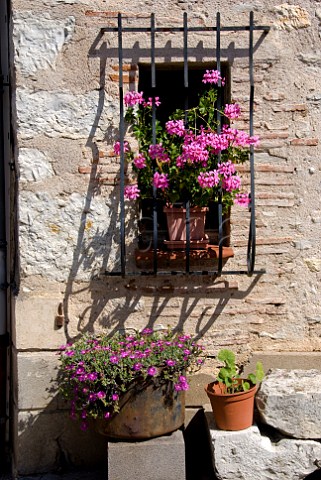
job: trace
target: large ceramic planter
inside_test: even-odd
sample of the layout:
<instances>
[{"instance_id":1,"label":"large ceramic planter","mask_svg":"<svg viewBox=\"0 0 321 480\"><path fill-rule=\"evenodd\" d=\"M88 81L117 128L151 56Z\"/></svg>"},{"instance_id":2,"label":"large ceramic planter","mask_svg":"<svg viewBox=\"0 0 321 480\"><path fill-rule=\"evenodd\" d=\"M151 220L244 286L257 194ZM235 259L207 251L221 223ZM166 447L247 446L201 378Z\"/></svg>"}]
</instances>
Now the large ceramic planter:
<instances>
[{"instance_id":1,"label":"large ceramic planter","mask_svg":"<svg viewBox=\"0 0 321 480\"><path fill-rule=\"evenodd\" d=\"M177 242L177 246L183 246L186 242L187 238L186 227L186 209L181 207L174 207L170 206L168 207L164 207L163 211L166 214L169 242ZM196 244L194 245L201 244L203 242L207 244L208 240L204 230L205 226L206 212L208 211L208 207L190 207L190 239L191 245Z\"/></svg>"},{"instance_id":2,"label":"large ceramic planter","mask_svg":"<svg viewBox=\"0 0 321 480\"><path fill-rule=\"evenodd\" d=\"M205 387L205 390L210 400L216 425L220 429L233 431L242 430L250 427L253 423L254 403L254 397L257 390L257 386L254 386L247 391L243 391L232 394L223 393L222 385L217 382L212 382ZM240 378L239 382L243 381Z\"/></svg>"},{"instance_id":3,"label":"large ceramic planter","mask_svg":"<svg viewBox=\"0 0 321 480\"><path fill-rule=\"evenodd\" d=\"M175 392L173 384L169 383L168 384L156 387L152 384L139 386L135 385L126 392L120 402L120 411L109 419L99 419L95 420L95 427L98 432L112 439L131 440L143 440L167 434L176 430L182 426L184 422L185 408L185 396L183 391Z\"/></svg>"}]
</instances>

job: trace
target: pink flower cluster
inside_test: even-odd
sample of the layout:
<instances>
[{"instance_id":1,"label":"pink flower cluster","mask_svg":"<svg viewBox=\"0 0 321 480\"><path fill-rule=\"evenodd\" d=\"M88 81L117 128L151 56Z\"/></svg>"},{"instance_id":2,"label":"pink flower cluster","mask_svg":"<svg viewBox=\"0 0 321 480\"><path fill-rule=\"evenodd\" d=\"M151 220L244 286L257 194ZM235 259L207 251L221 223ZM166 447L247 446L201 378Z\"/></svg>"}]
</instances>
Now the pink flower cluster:
<instances>
[{"instance_id":1,"label":"pink flower cluster","mask_svg":"<svg viewBox=\"0 0 321 480\"><path fill-rule=\"evenodd\" d=\"M246 193L239 193L237 194L236 195L234 201L235 204L240 206L243 207L247 207L249 206L251 201L248 194Z\"/></svg>"},{"instance_id":2,"label":"pink flower cluster","mask_svg":"<svg viewBox=\"0 0 321 480\"><path fill-rule=\"evenodd\" d=\"M144 154L139 154L133 159L133 163L137 169L142 169L146 167L146 158L142 155Z\"/></svg>"},{"instance_id":3,"label":"pink flower cluster","mask_svg":"<svg viewBox=\"0 0 321 480\"><path fill-rule=\"evenodd\" d=\"M153 185L158 189L164 190L168 188L169 186L168 174L166 174L155 172L153 178Z\"/></svg>"},{"instance_id":4,"label":"pink flower cluster","mask_svg":"<svg viewBox=\"0 0 321 480\"><path fill-rule=\"evenodd\" d=\"M164 146L163 148L162 143L158 144L151 144L149 147L148 153L151 159L155 159L159 160L163 162L169 162L170 160L168 155L165 151Z\"/></svg>"},{"instance_id":5,"label":"pink flower cluster","mask_svg":"<svg viewBox=\"0 0 321 480\"><path fill-rule=\"evenodd\" d=\"M217 170L211 170L213 171L205 172L201 172L199 176L198 177L198 181L201 187L204 188L212 188L218 185L220 180L220 178Z\"/></svg>"},{"instance_id":6,"label":"pink flower cluster","mask_svg":"<svg viewBox=\"0 0 321 480\"><path fill-rule=\"evenodd\" d=\"M176 135L180 137L184 136L185 132L185 128L183 120L171 120L167 122L166 121L165 127L168 134L172 135Z\"/></svg>"},{"instance_id":7,"label":"pink flower cluster","mask_svg":"<svg viewBox=\"0 0 321 480\"><path fill-rule=\"evenodd\" d=\"M136 200L138 197L139 199L140 191L137 185L126 185L124 191L124 197L129 200Z\"/></svg>"},{"instance_id":8,"label":"pink flower cluster","mask_svg":"<svg viewBox=\"0 0 321 480\"><path fill-rule=\"evenodd\" d=\"M219 82L219 80L221 80L221 84L223 87L225 83L225 79L221 77L221 75L219 71L217 70L206 70L205 74L204 74L202 82L206 84L206 83L213 84L218 84Z\"/></svg>"},{"instance_id":9,"label":"pink flower cluster","mask_svg":"<svg viewBox=\"0 0 321 480\"><path fill-rule=\"evenodd\" d=\"M144 106L145 107L152 107L153 103L153 98L151 97L150 96L146 102L145 100L143 104ZM161 101L160 103L159 97L154 97L154 102L155 106L159 106L161 105Z\"/></svg>"},{"instance_id":10,"label":"pink flower cluster","mask_svg":"<svg viewBox=\"0 0 321 480\"><path fill-rule=\"evenodd\" d=\"M241 109L239 105L237 104L227 104L225 105L224 114L225 116L230 119L235 119L239 117L241 113Z\"/></svg>"},{"instance_id":11,"label":"pink flower cluster","mask_svg":"<svg viewBox=\"0 0 321 480\"><path fill-rule=\"evenodd\" d=\"M124 97L124 102L126 107L132 107L136 105L141 104L144 102L143 96L143 92L139 92L131 91L127 93L126 93Z\"/></svg>"},{"instance_id":12,"label":"pink flower cluster","mask_svg":"<svg viewBox=\"0 0 321 480\"><path fill-rule=\"evenodd\" d=\"M119 141L114 144L114 152L116 155L120 155L121 149L120 143ZM126 153L130 150L128 141L124 141L123 145L123 149L124 153Z\"/></svg>"}]
</instances>

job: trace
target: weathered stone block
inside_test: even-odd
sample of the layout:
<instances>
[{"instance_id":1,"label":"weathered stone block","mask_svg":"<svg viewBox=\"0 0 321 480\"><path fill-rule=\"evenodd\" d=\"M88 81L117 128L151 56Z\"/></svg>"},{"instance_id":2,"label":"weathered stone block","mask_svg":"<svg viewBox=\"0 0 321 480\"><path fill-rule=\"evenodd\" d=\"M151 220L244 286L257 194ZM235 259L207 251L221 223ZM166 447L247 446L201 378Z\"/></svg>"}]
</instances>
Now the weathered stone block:
<instances>
[{"instance_id":1,"label":"weathered stone block","mask_svg":"<svg viewBox=\"0 0 321 480\"><path fill-rule=\"evenodd\" d=\"M44 295L39 294L39 296L23 294L19 296L16 302L16 347L19 349L30 349L34 348L43 349L56 349L66 342L63 328L56 328L55 323L55 319L58 313L58 309L59 305L62 301L62 296L57 292L48 292Z\"/></svg>"},{"instance_id":2,"label":"weathered stone block","mask_svg":"<svg viewBox=\"0 0 321 480\"><path fill-rule=\"evenodd\" d=\"M209 404L206 408L206 416L210 430L213 449L213 461L218 480L234 480L238 479L255 480L299 480L315 470L315 460L321 458L321 443L311 440L282 439L274 444L268 436L262 435L256 425L242 431L230 432L216 429L213 418L213 414Z\"/></svg>"},{"instance_id":3,"label":"weathered stone block","mask_svg":"<svg viewBox=\"0 0 321 480\"><path fill-rule=\"evenodd\" d=\"M32 412L21 412L18 416L18 438L16 452L16 469L18 473L22 475L52 471L63 464L81 467L97 467L104 462L106 454L106 441L104 437L91 430L82 433L79 427L79 423L71 420L66 412L55 413L51 412L34 411Z\"/></svg>"},{"instance_id":4,"label":"weathered stone block","mask_svg":"<svg viewBox=\"0 0 321 480\"><path fill-rule=\"evenodd\" d=\"M133 480L185 480L185 450L182 430L178 430L170 435L136 443L120 442L108 442L108 480L120 480L126 478Z\"/></svg>"},{"instance_id":5,"label":"weathered stone block","mask_svg":"<svg viewBox=\"0 0 321 480\"><path fill-rule=\"evenodd\" d=\"M317 370L294 370L290 371L282 369L270 370L263 381L256 397L256 404L264 422L272 426L281 432L296 438L303 439L321 439L321 372Z\"/></svg>"},{"instance_id":6,"label":"weathered stone block","mask_svg":"<svg viewBox=\"0 0 321 480\"><path fill-rule=\"evenodd\" d=\"M18 409L42 409L40 408L55 409L58 405L58 397L54 383L57 373L58 358L54 352L27 352L23 353L19 352L17 356L18 392Z\"/></svg>"}]
</instances>

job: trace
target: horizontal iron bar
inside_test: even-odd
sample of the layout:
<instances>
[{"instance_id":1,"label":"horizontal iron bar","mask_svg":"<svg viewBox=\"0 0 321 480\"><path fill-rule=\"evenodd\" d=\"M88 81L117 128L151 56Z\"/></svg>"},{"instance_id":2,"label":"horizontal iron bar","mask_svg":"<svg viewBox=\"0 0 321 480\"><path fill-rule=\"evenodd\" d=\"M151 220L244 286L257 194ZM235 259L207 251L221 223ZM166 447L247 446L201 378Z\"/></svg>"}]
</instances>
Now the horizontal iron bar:
<instances>
[{"instance_id":1,"label":"horizontal iron bar","mask_svg":"<svg viewBox=\"0 0 321 480\"><path fill-rule=\"evenodd\" d=\"M181 276L189 276L194 275L192 276L213 275L218 275L219 272L216 270L214 271L192 271L188 272L178 271L157 271L157 274L151 271L149 272L126 272L125 276L156 276L160 275L160 276L164 275ZM237 271L227 271L223 270L222 275L249 275L248 271L243 270ZM105 276L122 276L122 272L105 272ZM256 274L263 274L267 272L264 268L259 270L255 270L251 273Z\"/></svg>"},{"instance_id":2,"label":"horizontal iron bar","mask_svg":"<svg viewBox=\"0 0 321 480\"><path fill-rule=\"evenodd\" d=\"M184 32L184 27L155 27L154 32L167 32L171 33L180 32ZM229 31L233 32L244 31L249 31L251 26L229 26L223 27L223 26L219 29L222 31ZM217 31L217 26L210 26L208 27L188 27L186 32L196 32ZM123 27L121 32L151 32L151 27ZM115 27L103 27L100 29L101 33L112 32L117 32L119 28ZM269 32L270 28L269 26L254 26L252 30L257 30L266 32Z\"/></svg>"}]
</instances>

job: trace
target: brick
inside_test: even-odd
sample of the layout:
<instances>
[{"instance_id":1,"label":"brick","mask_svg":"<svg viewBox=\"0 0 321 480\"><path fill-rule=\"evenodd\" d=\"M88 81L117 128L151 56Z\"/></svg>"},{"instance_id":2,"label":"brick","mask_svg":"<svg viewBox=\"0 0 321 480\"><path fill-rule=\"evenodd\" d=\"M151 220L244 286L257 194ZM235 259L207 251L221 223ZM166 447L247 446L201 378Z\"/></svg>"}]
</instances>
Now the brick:
<instances>
[{"instance_id":1,"label":"brick","mask_svg":"<svg viewBox=\"0 0 321 480\"><path fill-rule=\"evenodd\" d=\"M273 107L273 111L276 112L307 112L307 105L305 104L290 104L286 105L281 105Z\"/></svg>"},{"instance_id":2,"label":"brick","mask_svg":"<svg viewBox=\"0 0 321 480\"><path fill-rule=\"evenodd\" d=\"M285 173L294 173L294 166L284 165L262 164L256 164L254 169L258 172L266 172ZM250 166L248 165L238 165L236 169L240 172L244 172L245 173L250 171Z\"/></svg>"},{"instance_id":3,"label":"brick","mask_svg":"<svg viewBox=\"0 0 321 480\"><path fill-rule=\"evenodd\" d=\"M124 84L128 84L135 81L135 75L130 72L128 73L124 72L123 75L123 82ZM111 81L115 82L119 82L119 74L109 74L109 77Z\"/></svg>"},{"instance_id":4,"label":"brick","mask_svg":"<svg viewBox=\"0 0 321 480\"><path fill-rule=\"evenodd\" d=\"M289 135L287 132L277 132L273 133L268 133L260 134L260 140L271 139L287 139Z\"/></svg>"},{"instance_id":5,"label":"brick","mask_svg":"<svg viewBox=\"0 0 321 480\"><path fill-rule=\"evenodd\" d=\"M257 238L256 240L256 244L259 245L268 245L277 244L288 243L292 241L292 237L266 237L262 238ZM240 247L241 246L247 246L248 240L246 239L247 240L237 239L239 240L234 240L233 245Z\"/></svg>"},{"instance_id":6,"label":"brick","mask_svg":"<svg viewBox=\"0 0 321 480\"><path fill-rule=\"evenodd\" d=\"M290 140L290 144L294 146L317 146L318 144L318 139L316 138L298 138Z\"/></svg>"},{"instance_id":7,"label":"brick","mask_svg":"<svg viewBox=\"0 0 321 480\"><path fill-rule=\"evenodd\" d=\"M90 174L92 170L92 167L90 166L79 166L78 169L78 173L83 174Z\"/></svg>"},{"instance_id":8,"label":"brick","mask_svg":"<svg viewBox=\"0 0 321 480\"><path fill-rule=\"evenodd\" d=\"M123 71L130 72L134 72L138 70L138 65L136 64L123 64L122 69ZM114 65L113 64L112 69L118 72L119 70L119 65Z\"/></svg>"}]
</instances>

